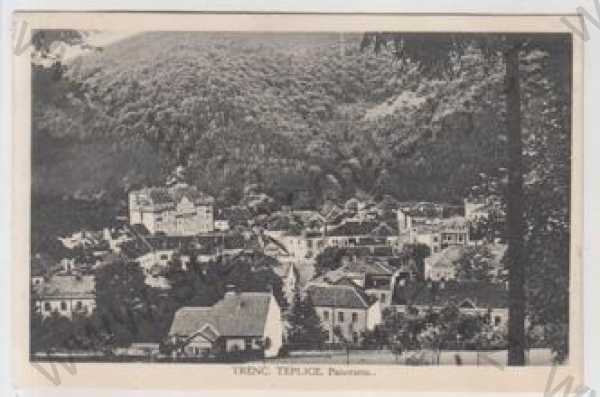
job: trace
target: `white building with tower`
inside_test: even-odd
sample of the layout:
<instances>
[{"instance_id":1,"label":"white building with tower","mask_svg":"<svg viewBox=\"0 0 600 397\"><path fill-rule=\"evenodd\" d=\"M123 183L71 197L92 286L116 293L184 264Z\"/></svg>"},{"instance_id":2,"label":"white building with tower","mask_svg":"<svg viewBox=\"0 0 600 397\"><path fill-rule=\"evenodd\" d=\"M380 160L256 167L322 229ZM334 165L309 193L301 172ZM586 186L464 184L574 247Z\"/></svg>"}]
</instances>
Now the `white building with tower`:
<instances>
[{"instance_id":1,"label":"white building with tower","mask_svg":"<svg viewBox=\"0 0 600 397\"><path fill-rule=\"evenodd\" d=\"M195 187L180 183L170 187L151 187L129 192L129 221L131 225L142 224L153 234L160 232L170 235L191 235L214 232L214 198L200 191Z\"/></svg>"}]
</instances>

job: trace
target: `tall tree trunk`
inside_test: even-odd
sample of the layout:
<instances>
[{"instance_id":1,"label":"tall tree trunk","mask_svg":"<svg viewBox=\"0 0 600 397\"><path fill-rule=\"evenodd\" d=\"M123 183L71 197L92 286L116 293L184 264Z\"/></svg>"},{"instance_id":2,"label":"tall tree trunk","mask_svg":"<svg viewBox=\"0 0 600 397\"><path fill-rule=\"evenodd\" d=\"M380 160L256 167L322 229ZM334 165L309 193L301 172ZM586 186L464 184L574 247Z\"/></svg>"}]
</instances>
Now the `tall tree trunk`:
<instances>
[{"instance_id":1,"label":"tall tree trunk","mask_svg":"<svg viewBox=\"0 0 600 397\"><path fill-rule=\"evenodd\" d=\"M509 175L507 198L507 228L509 280L508 365L525 365L525 323L525 265L524 244L525 233L522 152L521 99L519 69L519 56L520 46L518 42L512 42L509 49L504 54L506 69L505 81L506 87L506 117L508 133L508 163Z\"/></svg>"}]
</instances>

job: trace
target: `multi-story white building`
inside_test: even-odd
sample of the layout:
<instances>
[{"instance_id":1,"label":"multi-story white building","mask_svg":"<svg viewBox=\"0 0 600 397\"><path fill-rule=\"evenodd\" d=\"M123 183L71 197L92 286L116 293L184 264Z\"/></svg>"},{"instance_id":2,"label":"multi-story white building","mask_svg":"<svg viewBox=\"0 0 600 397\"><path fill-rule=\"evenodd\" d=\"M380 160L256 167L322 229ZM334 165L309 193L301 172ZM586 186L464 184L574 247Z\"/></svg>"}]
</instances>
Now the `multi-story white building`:
<instances>
[{"instance_id":1,"label":"multi-story white building","mask_svg":"<svg viewBox=\"0 0 600 397\"><path fill-rule=\"evenodd\" d=\"M213 212L214 202L213 197L200 191L195 187L184 184L178 184L171 187L153 187L129 192L129 221L130 225L143 224L151 234L162 232L168 235L191 235L214 232L214 216Z\"/></svg>"},{"instance_id":2,"label":"multi-story white building","mask_svg":"<svg viewBox=\"0 0 600 397\"><path fill-rule=\"evenodd\" d=\"M456 216L448 218L432 217L414 216L408 212L399 210L397 214L398 226L399 232L404 243L418 243L427 245L431 249L432 253L436 253L450 246L458 245L464 246L469 244L469 225L465 218L460 216Z\"/></svg>"}]
</instances>

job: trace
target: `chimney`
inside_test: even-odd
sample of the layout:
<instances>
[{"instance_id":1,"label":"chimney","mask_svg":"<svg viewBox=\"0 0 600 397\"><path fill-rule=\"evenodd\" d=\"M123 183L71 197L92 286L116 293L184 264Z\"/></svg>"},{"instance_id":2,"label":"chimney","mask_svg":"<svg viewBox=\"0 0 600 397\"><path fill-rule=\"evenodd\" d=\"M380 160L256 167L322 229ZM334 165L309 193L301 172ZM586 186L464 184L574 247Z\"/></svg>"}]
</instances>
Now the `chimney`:
<instances>
[{"instance_id":1,"label":"chimney","mask_svg":"<svg viewBox=\"0 0 600 397\"><path fill-rule=\"evenodd\" d=\"M232 297L236 296L238 293L236 286L233 284L227 284L226 287L225 298Z\"/></svg>"},{"instance_id":2,"label":"chimney","mask_svg":"<svg viewBox=\"0 0 600 397\"><path fill-rule=\"evenodd\" d=\"M112 240L111 235L111 230L110 232L109 228L105 227L103 230L103 236L104 240L109 241L111 241Z\"/></svg>"}]
</instances>

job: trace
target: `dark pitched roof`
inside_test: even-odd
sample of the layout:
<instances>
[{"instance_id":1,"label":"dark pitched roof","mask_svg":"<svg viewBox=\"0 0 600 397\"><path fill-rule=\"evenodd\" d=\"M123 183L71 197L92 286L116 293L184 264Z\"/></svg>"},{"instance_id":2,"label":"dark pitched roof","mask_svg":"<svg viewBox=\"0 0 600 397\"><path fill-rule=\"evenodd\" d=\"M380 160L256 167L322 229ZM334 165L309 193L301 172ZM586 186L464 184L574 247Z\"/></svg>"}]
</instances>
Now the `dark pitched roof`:
<instances>
[{"instance_id":1,"label":"dark pitched roof","mask_svg":"<svg viewBox=\"0 0 600 397\"><path fill-rule=\"evenodd\" d=\"M393 256L394 252L392 247L375 247L373 251L373 256L385 257L389 257Z\"/></svg>"},{"instance_id":2,"label":"dark pitched roof","mask_svg":"<svg viewBox=\"0 0 600 397\"><path fill-rule=\"evenodd\" d=\"M148 236L125 242L120 245L121 250L124 255L131 259L136 259L154 250L181 250L184 252L199 254L208 254L215 253L221 248L231 249L244 248L245 242L242 236L234 235L226 236L216 234L212 235L192 236L178 236L156 235Z\"/></svg>"},{"instance_id":3,"label":"dark pitched roof","mask_svg":"<svg viewBox=\"0 0 600 397\"><path fill-rule=\"evenodd\" d=\"M231 222L242 222L240 223L246 222L251 219L252 219L252 215L248 209L248 208L241 206L233 206L231 207L223 208L218 215L217 219L222 219L227 220Z\"/></svg>"},{"instance_id":4,"label":"dark pitched roof","mask_svg":"<svg viewBox=\"0 0 600 397\"><path fill-rule=\"evenodd\" d=\"M208 324L217 331L220 336L263 336L270 302L273 297L271 293L247 292L242 292L235 294L228 294L221 300L211 307L183 307L176 312L168 335L190 336L202 330Z\"/></svg>"},{"instance_id":5,"label":"dark pitched roof","mask_svg":"<svg viewBox=\"0 0 600 397\"><path fill-rule=\"evenodd\" d=\"M384 195L382 199L377 205L378 208L384 211L393 211L397 210L400 204L399 201L392 196L388 195Z\"/></svg>"},{"instance_id":6,"label":"dark pitched roof","mask_svg":"<svg viewBox=\"0 0 600 397\"><path fill-rule=\"evenodd\" d=\"M386 223L377 221L347 221L329 231L327 235L334 236L358 236L369 235L383 237L392 236L396 234L396 230L391 226Z\"/></svg>"},{"instance_id":7,"label":"dark pitched roof","mask_svg":"<svg viewBox=\"0 0 600 397\"><path fill-rule=\"evenodd\" d=\"M374 229L378 226L378 222L368 221L363 222L355 221L348 221L344 223L328 232L328 236L349 236L368 235Z\"/></svg>"},{"instance_id":8,"label":"dark pitched roof","mask_svg":"<svg viewBox=\"0 0 600 397\"><path fill-rule=\"evenodd\" d=\"M88 275L77 276L73 275L57 275L36 286L36 291L40 298L93 298L95 295L95 280L94 276Z\"/></svg>"},{"instance_id":9,"label":"dark pitched roof","mask_svg":"<svg viewBox=\"0 0 600 397\"><path fill-rule=\"evenodd\" d=\"M498 308L507 307L508 303L508 291L503 284L480 282L462 282L448 281L444 283L438 282L426 283L428 282L410 283L405 286L398 289L397 294L405 299L407 304L422 306L437 306L452 302L459 305L467 298L477 306L475 307L485 308L489 307Z\"/></svg>"},{"instance_id":10,"label":"dark pitched roof","mask_svg":"<svg viewBox=\"0 0 600 397\"><path fill-rule=\"evenodd\" d=\"M143 189L137 192L146 196L147 200L140 198L137 200L141 200L140 204L145 205L167 205L173 205L181 200L182 197L186 197L194 203L199 205L204 204L213 204L215 199L211 196L199 190L194 186L190 186L186 184L178 184L171 187L151 187Z\"/></svg>"},{"instance_id":11,"label":"dark pitched roof","mask_svg":"<svg viewBox=\"0 0 600 397\"><path fill-rule=\"evenodd\" d=\"M384 237L392 236L396 235L397 231L395 227L386 223L382 222L372 230L372 234L375 236Z\"/></svg>"},{"instance_id":12,"label":"dark pitched roof","mask_svg":"<svg viewBox=\"0 0 600 397\"><path fill-rule=\"evenodd\" d=\"M151 234L144 224L134 224L130 226L130 227L135 234L143 236L147 236Z\"/></svg>"},{"instance_id":13,"label":"dark pitched roof","mask_svg":"<svg viewBox=\"0 0 600 397\"><path fill-rule=\"evenodd\" d=\"M164 204L172 202L173 200L169 193L167 189L163 188L151 188L148 192L148 196L151 202L155 204Z\"/></svg>"},{"instance_id":14,"label":"dark pitched roof","mask_svg":"<svg viewBox=\"0 0 600 397\"><path fill-rule=\"evenodd\" d=\"M319 212L322 216L327 217L333 212L341 212L342 208L336 203L332 201L326 201L319 210Z\"/></svg>"},{"instance_id":15,"label":"dark pitched roof","mask_svg":"<svg viewBox=\"0 0 600 397\"><path fill-rule=\"evenodd\" d=\"M223 238L220 236L168 236L165 235L161 236L150 236L145 239L152 248L156 250L194 249L195 249L206 248L204 247L215 245L215 240Z\"/></svg>"},{"instance_id":16,"label":"dark pitched roof","mask_svg":"<svg viewBox=\"0 0 600 397\"><path fill-rule=\"evenodd\" d=\"M278 214L276 215L271 217L268 222L267 229L273 231L285 231L289 230L290 226L290 221L289 217L282 214Z\"/></svg>"},{"instance_id":17,"label":"dark pitched roof","mask_svg":"<svg viewBox=\"0 0 600 397\"><path fill-rule=\"evenodd\" d=\"M246 242L243 236L238 234L233 234L235 235L229 235L224 237L223 239L224 245L224 249L229 249L227 250L236 249L242 249L246 247Z\"/></svg>"},{"instance_id":18,"label":"dark pitched roof","mask_svg":"<svg viewBox=\"0 0 600 397\"><path fill-rule=\"evenodd\" d=\"M149 246L143 242L139 240L129 240L131 241L126 241L120 244L120 249L122 254L127 258L131 259L135 259L140 257L152 251Z\"/></svg>"},{"instance_id":19,"label":"dark pitched roof","mask_svg":"<svg viewBox=\"0 0 600 397\"><path fill-rule=\"evenodd\" d=\"M370 307L373 302L365 293L358 288L348 285L316 285L312 284L307 288L307 292L314 306L329 307L338 307L364 309Z\"/></svg>"},{"instance_id":20,"label":"dark pitched roof","mask_svg":"<svg viewBox=\"0 0 600 397\"><path fill-rule=\"evenodd\" d=\"M179 202L183 197L185 197L192 202L199 205L207 205L214 204L214 198L208 194L205 193L199 190L194 186L190 186L185 184L179 184L181 185L176 185L170 189L170 194L172 198L175 202Z\"/></svg>"},{"instance_id":21,"label":"dark pitched roof","mask_svg":"<svg viewBox=\"0 0 600 397\"><path fill-rule=\"evenodd\" d=\"M362 258L358 258L347 263L337 269L329 271L326 273L316 278L312 281L315 285L322 284L338 284L343 280L356 274L372 276L393 276L395 269L386 262L373 257L364 257Z\"/></svg>"},{"instance_id":22,"label":"dark pitched roof","mask_svg":"<svg viewBox=\"0 0 600 397\"><path fill-rule=\"evenodd\" d=\"M370 256L371 254L371 250L369 247L365 246L358 246L356 247L346 247L345 246L344 251L347 256L354 256L361 257Z\"/></svg>"},{"instance_id":23,"label":"dark pitched roof","mask_svg":"<svg viewBox=\"0 0 600 397\"><path fill-rule=\"evenodd\" d=\"M358 258L357 260L351 261L342 266L339 270L345 273L362 273L370 275L385 275L390 276L393 274L394 270L384 262L376 260L373 258Z\"/></svg>"},{"instance_id":24,"label":"dark pitched roof","mask_svg":"<svg viewBox=\"0 0 600 397\"><path fill-rule=\"evenodd\" d=\"M264 234L262 237L264 244L265 247L270 244L274 245L281 251L286 255L289 255L289 251L287 249L281 242L274 238L268 235Z\"/></svg>"}]
</instances>

